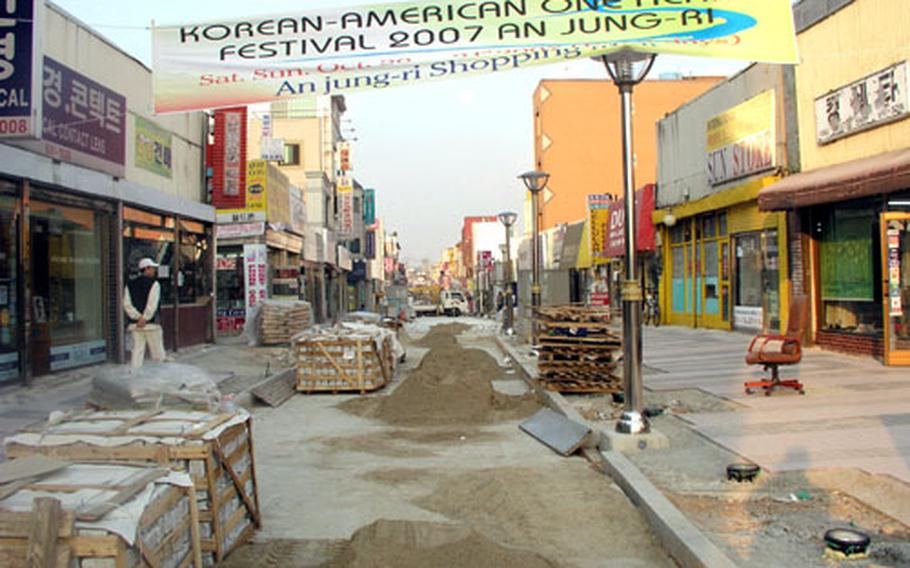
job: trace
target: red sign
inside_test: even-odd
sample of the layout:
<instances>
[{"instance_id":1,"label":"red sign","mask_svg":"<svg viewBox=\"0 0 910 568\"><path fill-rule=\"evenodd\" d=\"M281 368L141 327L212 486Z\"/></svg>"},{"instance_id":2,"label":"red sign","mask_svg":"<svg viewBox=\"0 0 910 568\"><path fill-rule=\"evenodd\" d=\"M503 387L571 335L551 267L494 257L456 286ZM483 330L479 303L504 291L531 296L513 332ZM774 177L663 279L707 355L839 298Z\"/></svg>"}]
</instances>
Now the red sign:
<instances>
[{"instance_id":1,"label":"red sign","mask_svg":"<svg viewBox=\"0 0 910 568\"><path fill-rule=\"evenodd\" d=\"M609 307L610 303L609 292L592 292L590 298L590 305L593 307Z\"/></svg>"},{"instance_id":2,"label":"red sign","mask_svg":"<svg viewBox=\"0 0 910 568\"><path fill-rule=\"evenodd\" d=\"M655 211L655 186L650 184L636 192L635 206L637 222L636 250L640 252L647 252L654 251L656 246L656 233L651 214ZM609 258L625 257L625 204L623 199L611 204L610 209L609 223L606 230L606 236L604 248L604 257Z\"/></svg>"},{"instance_id":3,"label":"red sign","mask_svg":"<svg viewBox=\"0 0 910 568\"><path fill-rule=\"evenodd\" d=\"M246 205L245 187L246 179L246 168L247 107L218 110L215 113L214 143L210 148L212 170L212 204L219 209L244 209Z\"/></svg>"}]
</instances>

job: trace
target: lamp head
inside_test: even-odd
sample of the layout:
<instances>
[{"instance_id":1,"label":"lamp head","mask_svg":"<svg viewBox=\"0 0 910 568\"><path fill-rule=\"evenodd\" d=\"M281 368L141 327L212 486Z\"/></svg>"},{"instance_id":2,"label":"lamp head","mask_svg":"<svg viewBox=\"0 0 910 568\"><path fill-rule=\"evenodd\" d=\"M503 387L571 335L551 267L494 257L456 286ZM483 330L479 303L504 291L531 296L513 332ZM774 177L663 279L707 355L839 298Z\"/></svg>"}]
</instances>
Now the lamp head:
<instances>
[{"instance_id":1,"label":"lamp head","mask_svg":"<svg viewBox=\"0 0 910 568\"><path fill-rule=\"evenodd\" d=\"M501 223L507 228L509 228L515 224L517 220L518 215L514 212L506 211L498 214L498 218Z\"/></svg>"},{"instance_id":2,"label":"lamp head","mask_svg":"<svg viewBox=\"0 0 910 568\"><path fill-rule=\"evenodd\" d=\"M528 190L534 193L538 193L544 189L548 183L550 177L550 173L539 171L530 171L518 176L524 183Z\"/></svg>"}]
</instances>

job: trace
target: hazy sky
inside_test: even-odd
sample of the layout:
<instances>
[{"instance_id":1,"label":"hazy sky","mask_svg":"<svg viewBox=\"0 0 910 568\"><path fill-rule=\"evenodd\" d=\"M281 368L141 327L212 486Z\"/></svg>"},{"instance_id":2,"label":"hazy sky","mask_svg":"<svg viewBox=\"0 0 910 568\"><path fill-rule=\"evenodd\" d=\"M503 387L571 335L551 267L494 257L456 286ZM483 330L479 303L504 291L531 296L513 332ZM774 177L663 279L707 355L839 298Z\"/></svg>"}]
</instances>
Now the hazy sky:
<instances>
[{"instance_id":1,"label":"hazy sky","mask_svg":"<svg viewBox=\"0 0 910 568\"><path fill-rule=\"evenodd\" d=\"M385 220L387 229L399 231L407 260L438 259L442 249L459 241L462 218L471 215L493 214L506 209L521 213L524 189L516 175L533 168L532 94L539 80L557 78L606 78L606 72L600 64L587 60L496 75L346 95L348 137L355 138L353 154L355 176L366 187L377 188L379 213ZM157 0L153 2L114 0L54 0L57 4L150 66L151 41L148 26L152 20L160 24L208 21L213 19L306 10L330 6L356 6L375 2L345 2L337 0L259 0ZM729 74L743 67L741 63L708 59L660 57L652 76L667 72L716 75ZM594 109L590 112L617 112L612 109Z\"/></svg>"}]
</instances>

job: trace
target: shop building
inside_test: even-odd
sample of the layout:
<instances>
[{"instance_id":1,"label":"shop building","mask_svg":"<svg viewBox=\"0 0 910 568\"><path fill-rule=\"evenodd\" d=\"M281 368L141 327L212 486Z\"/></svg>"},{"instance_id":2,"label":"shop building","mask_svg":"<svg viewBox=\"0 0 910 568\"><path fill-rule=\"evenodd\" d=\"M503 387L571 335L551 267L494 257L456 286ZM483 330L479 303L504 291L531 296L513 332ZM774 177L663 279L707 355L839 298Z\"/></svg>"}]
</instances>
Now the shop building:
<instances>
[{"instance_id":1,"label":"shop building","mask_svg":"<svg viewBox=\"0 0 910 568\"><path fill-rule=\"evenodd\" d=\"M789 67L755 64L674 111L658 123L658 190L653 222L659 225L661 268L659 296L665 323L701 328L778 331L786 329L789 302L791 291L790 257L801 251L788 249L789 220L785 213L759 211L757 198L761 190L776 182L786 171L798 169L796 122L792 109L793 71Z\"/></svg>"},{"instance_id":2,"label":"shop building","mask_svg":"<svg viewBox=\"0 0 910 568\"><path fill-rule=\"evenodd\" d=\"M763 211L787 212L799 221L791 239L805 250L797 280L812 300L811 337L822 348L883 358L887 364L910 365L910 119L910 31L898 14L906 14L906 4L900 0L859 0L835 2L805 0L796 9L802 63L795 73L802 171L764 189L758 198Z\"/></svg>"},{"instance_id":3,"label":"shop building","mask_svg":"<svg viewBox=\"0 0 910 568\"><path fill-rule=\"evenodd\" d=\"M0 383L28 381L30 377L101 362L126 360L126 326L120 300L125 283L135 274L139 258L150 257L158 262L162 292L160 317L168 350L213 340L212 274L214 209L206 205L202 163L207 121L202 113L151 117L152 72L58 7L38 1L16 3L14 34L21 40L34 32L37 42L17 41L12 75L0 84L5 90L15 83L31 109L16 117L21 110L7 105L0 109L0 331ZM33 127L10 130L10 124Z\"/></svg>"}]
</instances>

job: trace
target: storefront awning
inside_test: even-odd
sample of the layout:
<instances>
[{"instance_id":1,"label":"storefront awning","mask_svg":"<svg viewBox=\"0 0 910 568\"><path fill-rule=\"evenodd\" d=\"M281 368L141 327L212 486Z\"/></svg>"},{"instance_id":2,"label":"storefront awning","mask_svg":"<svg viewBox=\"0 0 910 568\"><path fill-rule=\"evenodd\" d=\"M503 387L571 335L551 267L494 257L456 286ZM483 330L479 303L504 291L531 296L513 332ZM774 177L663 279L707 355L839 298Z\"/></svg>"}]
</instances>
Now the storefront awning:
<instances>
[{"instance_id":1,"label":"storefront awning","mask_svg":"<svg viewBox=\"0 0 910 568\"><path fill-rule=\"evenodd\" d=\"M844 201L903 190L910 187L910 149L903 149L867 158L855 160L787 177L761 191L758 198L760 209L764 211L787 210L828 203Z\"/></svg>"}]
</instances>

